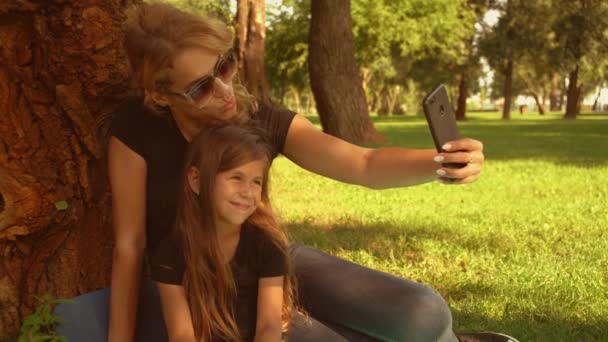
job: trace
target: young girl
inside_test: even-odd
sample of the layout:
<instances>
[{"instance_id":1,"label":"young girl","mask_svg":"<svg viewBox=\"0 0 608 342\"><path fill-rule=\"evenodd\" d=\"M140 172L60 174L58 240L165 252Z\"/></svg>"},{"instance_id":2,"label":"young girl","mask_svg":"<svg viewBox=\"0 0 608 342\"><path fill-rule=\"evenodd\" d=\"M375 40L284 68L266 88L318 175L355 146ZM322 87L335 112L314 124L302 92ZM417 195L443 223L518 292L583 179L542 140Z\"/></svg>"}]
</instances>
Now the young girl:
<instances>
[{"instance_id":1,"label":"young girl","mask_svg":"<svg viewBox=\"0 0 608 342\"><path fill-rule=\"evenodd\" d=\"M152 256L151 265L159 287L165 319L170 340L213 341L279 341L290 319L294 300L294 282L287 253L287 236L276 223L269 201L267 180L271 157L270 149L260 133L251 126L221 125L202 130L193 140L186 157L186 165L179 196L175 233L168 241L163 241Z\"/></svg>"}]
</instances>

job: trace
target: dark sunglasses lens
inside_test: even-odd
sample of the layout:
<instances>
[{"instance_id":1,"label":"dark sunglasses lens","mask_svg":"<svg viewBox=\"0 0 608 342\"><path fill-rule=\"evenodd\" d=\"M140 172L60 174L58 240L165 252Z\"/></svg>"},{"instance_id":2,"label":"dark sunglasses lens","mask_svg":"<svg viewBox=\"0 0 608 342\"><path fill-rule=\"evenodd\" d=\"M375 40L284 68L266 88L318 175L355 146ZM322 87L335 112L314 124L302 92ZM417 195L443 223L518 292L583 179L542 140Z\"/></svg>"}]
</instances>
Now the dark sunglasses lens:
<instances>
[{"instance_id":1,"label":"dark sunglasses lens","mask_svg":"<svg viewBox=\"0 0 608 342\"><path fill-rule=\"evenodd\" d=\"M200 81L194 85L188 93L190 97L195 103L199 103L205 101L212 94L213 90L213 78L206 78Z\"/></svg>"},{"instance_id":2,"label":"dark sunglasses lens","mask_svg":"<svg viewBox=\"0 0 608 342\"><path fill-rule=\"evenodd\" d=\"M234 74L235 69L236 65L236 62L233 54L230 54L230 55L226 57L218 67L217 74L223 80L227 80L231 78Z\"/></svg>"}]
</instances>

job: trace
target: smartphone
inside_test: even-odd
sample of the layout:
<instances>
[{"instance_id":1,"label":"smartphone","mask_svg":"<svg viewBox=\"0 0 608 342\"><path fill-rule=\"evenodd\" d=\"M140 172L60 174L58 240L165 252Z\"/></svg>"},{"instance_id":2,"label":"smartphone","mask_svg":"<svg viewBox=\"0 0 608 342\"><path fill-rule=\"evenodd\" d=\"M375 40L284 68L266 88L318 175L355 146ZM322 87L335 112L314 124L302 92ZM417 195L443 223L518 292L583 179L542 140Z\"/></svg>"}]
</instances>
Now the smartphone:
<instances>
[{"instance_id":1,"label":"smartphone","mask_svg":"<svg viewBox=\"0 0 608 342\"><path fill-rule=\"evenodd\" d=\"M444 151L442 147L446 142L460 139L460 136L455 117L445 86L442 83L423 99L422 104L424 113L429 126L436 149L440 153ZM442 166L452 168L461 168L467 165L466 163L444 163Z\"/></svg>"}]
</instances>

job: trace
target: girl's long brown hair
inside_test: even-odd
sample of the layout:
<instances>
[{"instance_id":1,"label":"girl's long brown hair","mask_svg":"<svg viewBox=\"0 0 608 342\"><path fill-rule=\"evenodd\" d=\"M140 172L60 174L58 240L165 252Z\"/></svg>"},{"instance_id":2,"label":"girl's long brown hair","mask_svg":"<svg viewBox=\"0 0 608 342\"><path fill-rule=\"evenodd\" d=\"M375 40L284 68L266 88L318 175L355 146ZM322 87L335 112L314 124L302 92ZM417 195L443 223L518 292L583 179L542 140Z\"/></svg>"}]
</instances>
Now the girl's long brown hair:
<instances>
[{"instance_id":1,"label":"girl's long brown hair","mask_svg":"<svg viewBox=\"0 0 608 342\"><path fill-rule=\"evenodd\" d=\"M215 338L231 341L241 341L238 328L234 318L234 305L236 298L236 287L229 263L225 263L220 250L214 218L213 195L216 175L252 161L261 160L266 161L262 191L261 202L247 221L260 230L288 257L288 239L286 234L277 223L270 202L268 192L268 173L271 161L270 149L261 131L251 126L219 125L204 129L193 140L187 154L178 203L176 223L176 232L181 237L186 266L184 282L196 337L198 341L210 341ZM282 315L283 328L286 330L291 319L291 314L296 304L296 287L289 256L287 261L287 274L284 279L284 291ZM198 169L200 186L198 195L191 189L186 176L191 168Z\"/></svg>"}]
</instances>

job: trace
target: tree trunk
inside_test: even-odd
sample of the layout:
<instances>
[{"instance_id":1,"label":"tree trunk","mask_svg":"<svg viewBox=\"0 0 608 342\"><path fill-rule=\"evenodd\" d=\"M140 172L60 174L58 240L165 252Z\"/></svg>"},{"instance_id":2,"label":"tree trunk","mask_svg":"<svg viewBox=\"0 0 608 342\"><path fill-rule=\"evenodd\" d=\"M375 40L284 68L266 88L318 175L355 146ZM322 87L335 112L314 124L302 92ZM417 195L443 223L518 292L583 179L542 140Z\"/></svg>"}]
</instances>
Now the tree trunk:
<instances>
[{"instance_id":1,"label":"tree trunk","mask_svg":"<svg viewBox=\"0 0 608 342\"><path fill-rule=\"evenodd\" d=\"M600 85L592 107L592 111L597 111L598 103L599 103L599 99L601 95L602 85Z\"/></svg>"},{"instance_id":2,"label":"tree trunk","mask_svg":"<svg viewBox=\"0 0 608 342\"><path fill-rule=\"evenodd\" d=\"M575 68L569 75L569 81L567 95L567 99L566 112L564 117L567 119L576 119L577 116L580 110L579 104L580 88L577 86L578 80L579 64L577 63Z\"/></svg>"},{"instance_id":3,"label":"tree trunk","mask_svg":"<svg viewBox=\"0 0 608 342\"><path fill-rule=\"evenodd\" d=\"M466 109L467 105L466 101L468 96L468 80L467 71L465 70L461 75L461 77L458 88L459 90L459 94L457 102L456 116L456 120L466 120Z\"/></svg>"},{"instance_id":4,"label":"tree trunk","mask_svg":"<svg viewBox=\"0 0 608 342\"><path fill-rule=\"evenodd\" d=\"M540 115L544 115L545 114L545 110L543 102L541 102L539 95L535 92L531 92L531 94L533 97L538 108L539 113Z\"/></svg>"},{"instance_id":5,"label":"tree trunk","mask_svg":"<svg viewBox=\"0 0 608 342\"><path fill-rule=\"evenodd\" d=\"M560 90L558 98L558 106L560 111L561 111L564 105L564 98L566 94L567 90L567 87L565 86L565 82L559 82Z\"/></svg>"},{"instance_id":6,"label":"tree trunk","mask_svg":"<svg viewBox=\"0 0 608 342\"><path fill-rule=\"evenodd\" d=\"M264 100L268 100L268 86L265 78L264 65L265 35L265 9L264 0L238 0L237 9L235 20L235 29L236 33L235 48L239 57L239 77L249 92L258 98Z\"/></svg>"},{"instance_id":7,"label":"tree trunk","mask_svg":"<svg viewBox=\"0 0 608 342\"><path fill-rule=\"evenodd\" d=\"M292 87L291 90L296 107L295 110L297 113L301 113L301 100L299 92L295 87Z\"/></svg>"},{"instance_id":8,"label":"tree trunk","mask_svg":"<svg viewBox=\"0 0 608 342\"><path fill-rule=\"evenodd\" d=\"M546 85L543 85L542 101L541 103L542 107L542 112L540 112L540 106L539 109L539 114L543 115L546 114L546 110L547 94L547 90Z\"/></svg>"},{"instance_id":9,"label":"tree trunk","mask_svg":"<svg viewBox=\"0 0 608 342\"><path fill-rule=\"evenodd\" d=\"M97 139L96 122L110 115L122 98L128 94L129 67L122 46L123 36L121 25L127 1L113 0L87 0L68 2L56 0L44 3L15 1L0 7L0 130L0 195L3 204L0 208L0 308L0 335L16 333L24 317L37 305L34 296L48 293L56 297L67 298L109 285L112 247L110 220L110 198L107 183L104 144Z\"/></svg>"},{"instance_id":10,"label":"tree trunk","mask_svg":"<svg viewBox=\"0 0 608 342\"><path fill-rule=\"evenodd\" d=\"M511 116L510 112L511 110L512 94L513 62L510 58L505 69L505 75L504 92L503 90L504 96L504 101L503 114L502 119L509 120Z\"/></svg>"},{"instance_id":11,"label":"tree trunk","mask_svg":"<svg viewBox=\"0 0 608 342\"><path fill-rule=\"evenodd\" d=\"M362 85L362 81L354 57L354 43L352 31L352 21L350 13L350 0L311 0L311 18L309 40L309 67L311 87L314 95L323 130L327 133L354 143L379 142L383 140L380 134L374 127L370 118Z\"/></svg>"},{"instance_id":12,"label":"tree trunk","mask_svg":"<svg viewBox=\"0 0 608 342\"><path fill-rule=\"evenodd\" d=\"M390 86L387 88L386 99L387 107L388 111L387 114L394 115L395 115L395 108L396 106L398 101L398 97L401 91L400 86L398 85L393 85L395 86Z\"/></svg>"},{"instance_id":13,"label":"tree trunk","mask_svg":"<svg viewBox=\"0 0 608 342\"><path fill-rule=\"evenodd\" d=\"M558 81L558 75L554 74L552 78L551 84L550 95L550 110L553 111L559 111L561 110L561 106L559 102L558 95L558 88L559 90Z\"/></svg>"}]
</instances>

